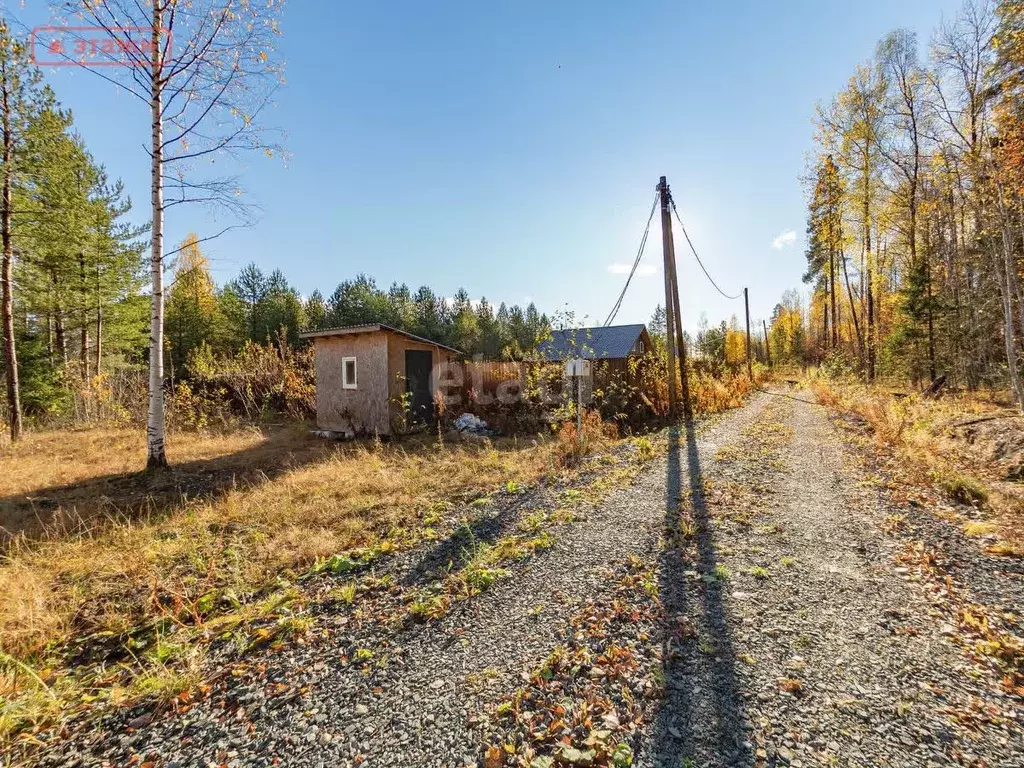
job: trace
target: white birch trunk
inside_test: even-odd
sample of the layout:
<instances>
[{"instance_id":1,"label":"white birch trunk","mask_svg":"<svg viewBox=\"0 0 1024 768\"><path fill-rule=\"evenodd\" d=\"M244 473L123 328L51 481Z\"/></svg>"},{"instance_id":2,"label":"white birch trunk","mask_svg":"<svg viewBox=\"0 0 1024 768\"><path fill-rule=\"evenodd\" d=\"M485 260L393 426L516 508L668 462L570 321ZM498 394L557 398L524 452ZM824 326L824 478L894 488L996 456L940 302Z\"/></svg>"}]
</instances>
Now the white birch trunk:
<instances>
[{"instance_id":1,"label":"white birch trunk","mask_svg":"<svg viewBox=\"0 0 1024 768\"><path fill-rule=\"evenodd\" d=\"M1015 322L1012 305L1013 299L1012 291L1006 269L1012 267L1010 260L1002 258L995 245L990 244L989 250L998 281L999 290L1003 306L1004 334L1005 351L1011 387L1018 408L1024 409L1024 385L1019 374Z\"/></svg>"},{"instance_id":2,"label":"white birch trunk","mask_svg":"<svg viewBox=\"0 0 1024 768\"><path fill-rule=\"evenodd\" d=\"M152 291L147 436L147 467L164 467L167 463L165 452L165 425L163 355L164 306L163 285L163 200L162 177L163 154L162 97L162 75L161 46L162 10L159 3L154 3L151 59L152 167L152 218L151 269Z\"/></svg>"}]
</instances>

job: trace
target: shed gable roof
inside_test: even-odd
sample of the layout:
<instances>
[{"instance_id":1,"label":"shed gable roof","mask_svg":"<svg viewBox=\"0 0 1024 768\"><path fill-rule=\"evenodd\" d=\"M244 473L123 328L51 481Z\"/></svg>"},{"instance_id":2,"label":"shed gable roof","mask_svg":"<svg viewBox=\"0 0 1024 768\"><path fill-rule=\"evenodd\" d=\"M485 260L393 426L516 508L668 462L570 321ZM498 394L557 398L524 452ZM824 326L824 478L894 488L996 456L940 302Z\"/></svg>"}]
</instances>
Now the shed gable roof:
<instances>
[{"instance_id":1,"label":"shed gable roof","mask_svg":"<svg viewBox=\"0 0 1024 768\"><path fill-rule=\"evenodd\" d=\"M366 324L325 328L301 332L299 336L304 339L329 337L379 332L384 331L397 334L418 342L442 348L461 355L460 350L430 339L418 336L388 325L376 323L374 324Z\"/></svg>"},{"instance_id":2,"label":"shed gable roof","mask_svg":"<svg viewBox=\"0 0 1024 768\"><path fill-rule=\"evenodd\" d=\"M538 346L538 352L544 360L563 360L571 358L598 359L612 359L628 357L632 352L638 340L646 330L644 323L615 326L569 329L552 331L551 338L544 341Z\"/></svg>"}]
</instances>

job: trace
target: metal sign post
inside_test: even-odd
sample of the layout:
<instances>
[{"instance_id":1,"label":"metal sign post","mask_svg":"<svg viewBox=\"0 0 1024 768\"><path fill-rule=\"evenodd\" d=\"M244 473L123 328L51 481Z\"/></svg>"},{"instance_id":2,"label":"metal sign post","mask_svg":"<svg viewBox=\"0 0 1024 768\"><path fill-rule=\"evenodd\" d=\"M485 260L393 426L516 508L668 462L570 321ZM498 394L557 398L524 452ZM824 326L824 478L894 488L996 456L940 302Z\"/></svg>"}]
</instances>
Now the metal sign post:
<instances>
[{"instance_id":1,"label":"metal sign post","mask_svg":"<svg viewBox=\"0 0 1024 768\"><path fill-rule=\"evenodd\" d=\"M576 411L577 431L578 441L582 442L583 436L582 431L583 391L583 379L591 374L591 365L590 361L582 358L567 360L565 367L565 373L567 377L575 380L576 398Z\"/></svg>"}]
</instances>

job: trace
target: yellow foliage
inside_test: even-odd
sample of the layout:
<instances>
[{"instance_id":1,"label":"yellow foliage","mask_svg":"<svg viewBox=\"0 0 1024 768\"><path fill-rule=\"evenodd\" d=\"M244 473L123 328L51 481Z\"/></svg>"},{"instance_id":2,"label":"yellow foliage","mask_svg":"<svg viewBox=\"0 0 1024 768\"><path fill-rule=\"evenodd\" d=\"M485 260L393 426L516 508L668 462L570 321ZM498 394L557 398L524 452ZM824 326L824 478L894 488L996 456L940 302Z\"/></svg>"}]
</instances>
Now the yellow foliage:
<instances>
[{"instance_id":1,"label":"yellow foliage","mask_svg":"<svg viewBox=\"0 0 1024 768\"><path fill-rule=\"evenodd\" d=\"M727 365L734 366L745 365L746 359L746 336L744 332L737 329L729 329L726 330L725 353L726 361Z\"/></svg>"},{"instance_id":2,"label":"yellow foliage","mask_svg":"<svg viewBox=\"0 0 1024 768\"><path fill-rule=\"evenodd\" d=\"M790 307L780 306L769 328L769 338L773 360L780 362L797 358L802 354L804 339L804 318L803 313L799 307Z\"/></svg>"}]
</instances>

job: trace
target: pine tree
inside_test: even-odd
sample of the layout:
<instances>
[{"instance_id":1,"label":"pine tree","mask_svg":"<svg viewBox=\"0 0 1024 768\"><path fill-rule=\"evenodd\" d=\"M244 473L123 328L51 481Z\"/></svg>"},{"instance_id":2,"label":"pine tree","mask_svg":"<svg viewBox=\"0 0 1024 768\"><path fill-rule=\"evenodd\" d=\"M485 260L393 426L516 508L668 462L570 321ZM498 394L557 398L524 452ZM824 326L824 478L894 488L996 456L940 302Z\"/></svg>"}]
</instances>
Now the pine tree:
<instances>
[{"instance_id":1,"label":"pine tree","mask_svg":"<svg viewBox=\"0 0 1024 768\"><path fill-rule=\"evenodd\" d=\"M100 375L106 360L121 360L144 349L146 340L145 298L140 293L144 280L145 257L143 252L145 244L141 239L148 230L148 225L137 226L123 220L131 212L131 201L125 197L122 182L109 183L101 167L93 193L93 249L90 256L92 294L89 308L95 328L94 347L94 373Z\"/></svg>"},{"instance_id":2,"label":"pine tree","mask_svg":"<svg viewBox=\"0 0 1024 768\"><path fill-rule=\"evenodd\" d=\"M266 276L255 263L249 263L228 286L244 305L247 325L245 331L246 337L252 340L261 341L261 330L255 326L258 318L257 308L267 295L269 288Z\"/></svg>"},{"instance_id":3,"label":"pine tree","mask_svg":"<svg viewBox=\"0 0 1024 768\"><path fill-rule=\"evenodd\" d=\"M26 183L31 155L28 139L31 125L46 111L52 108L54 101L52 93L43 83L39 70L32 65L24 44L13 37L5 21L0 20L0 150L3 156L0 171L0 237L2 241L2 255L0 263L0 317L2 325L6 385L11 437L16 441L23 429L14 320L14 286L13 275L19 214L15 206L19 191Z\"/></svg>"},{"instance_id":4,"label":"pine tree","mask_svg":"<svg viewBox=\"0 0 1024 768\"><path fill-rule=\"evenodd\" d=\"M307 299L305 303L305 314L307 322L306 328L314 330L323 328L327 326L327 318L328 312L326 303L322 295L319 290L314 290Z\"/></svg>"},{"instance_id":5,"label":"pine tree","mask_svg":"<svg viewBox=\"0 0 1024 768\"><path fill-rule=\"evenodd\" d=\"M416 310L416 324L413 332L426 338L443 342L447 340L446 328L447 324L447 309L444 304L428 286L421 286L417 291L414 298Z\"/></svg>"},{"instance_id":6,"label":"pine tree","mask_svg":"<svg viewBox=\"0 0 1024 768\"><path fill-rule=\"evenodd\" d=\"M473 307L468 293L464 288L460 288L454 297L452 309L452 321L453 327L451 335L454 346L468 355L472 355L480 349L481 333L476 312Z\"/></svg>"},{"instance_id":7,"label":"pine tree","mask_svg":"<svg viewBox=\"0 0 1024 768\"><path fill-rule=\"evenodd\" d=\"M490 360L497 359L500 355L501 350L500 331L493 309L486 297L482 297L476 308L477 327L480 333L480 343L477 352Z\"/></svg>"},{"instance_id":8,"label":"pine tree","mask_svg":"<svg viewBox=\"0 0 1024 768\"><path fill-rule=\"evenodd\" d=\"M388 302L390 306L390 313L394 321L394 326L402 330L410 331L416 326L416 307L409 287L404 283L393 283L388 292Z\"/></svg>"},{"instance_id":9,"label":"pine tree","mask_svg":"<svg viewBox=\"0 0 1024 768\"><path fill-rule=\"evenodd\" d=\"M298 344L298 332L307 325L305 308L298 292L290 286L281 270L275 270L268 279L266 294L255 308L256 318L252 324L258 329L264 339L278 340L278 334L283 334L283 339L292 345Z\"/></svg>"},{"instance_id":10,"label":"pine tree","mask_svg":"<svg viewBox=\"0 0 1024 768\"><path fill-rule=\"evenodd\" d=\"M166 308L166 345L169 349L169 356L175 377L187 372L189 359L197 349L214 341L216 328L219 324L218 312L219 308L215 287L209 268L209 262L200 249L197 235L191 232L182 244L176 260Z\"/></svg>"}]
</instances>

